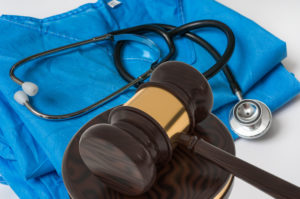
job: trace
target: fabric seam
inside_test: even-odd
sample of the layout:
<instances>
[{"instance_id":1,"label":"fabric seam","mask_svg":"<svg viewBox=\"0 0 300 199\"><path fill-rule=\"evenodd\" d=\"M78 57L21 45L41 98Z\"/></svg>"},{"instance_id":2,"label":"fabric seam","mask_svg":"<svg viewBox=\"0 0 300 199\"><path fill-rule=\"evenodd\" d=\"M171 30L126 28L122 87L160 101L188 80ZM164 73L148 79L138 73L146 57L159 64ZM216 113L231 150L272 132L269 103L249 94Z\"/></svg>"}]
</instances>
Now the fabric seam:
<instances>
[{"instance_id":1,"label":"fabric seam","mask_svg":"<svg viewBox=\"0 0 300 199\"><path fill-rule=\"evenodd\" d=\"M191 53L189 53L189 55L192 61L189 63L192 64L196 61L196 58L195 53L196 53L195 49L194 44L189 41L183 41L188 45L190 45L193 49ZM185 22L183 7L183 3L182 0L178 0L177 3L178 1L178 5L180 14L179 14L181 19L181 23L184 24Z\"/></svg>"},{"instance_id":2,"label":"fabric seam","mask_svg":"<svg viewBox=\"0 0 300 199\"><path fill-rule=\"evenodd\" d=\"M22 27L25 28L36 31L41 33L48 34L58 37L71 40L74 41L80 41L80 39L73 37L67 36L69 35L62 34L55 32L47 30L42 30L41 28L37 28L21 23L11 20L2 18L0 18L0 20L12 23Z\"/></svg>"}]
</instances>

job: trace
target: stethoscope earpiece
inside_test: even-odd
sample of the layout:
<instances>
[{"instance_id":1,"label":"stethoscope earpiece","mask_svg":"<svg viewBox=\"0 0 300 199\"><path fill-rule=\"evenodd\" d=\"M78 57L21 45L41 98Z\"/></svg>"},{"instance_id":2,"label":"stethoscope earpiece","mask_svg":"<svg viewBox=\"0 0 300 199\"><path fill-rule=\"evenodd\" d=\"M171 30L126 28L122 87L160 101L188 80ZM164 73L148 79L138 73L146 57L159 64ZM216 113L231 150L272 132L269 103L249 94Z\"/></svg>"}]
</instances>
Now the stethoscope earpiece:
<instances>
[{"instance_id":1,"label":"stethoscope earpiece","mask_svg":"<svg viewBox=\"0 0 300 199\"><path fill-rule=\"evenodd\" d=\"M23 90L28 96L35 96L38 92L39 89L37 85L32 82L25 82L21 85Z\"/></svg>"},{"instance_id":2,"label":"stethoscope earpiece","mask_svg":"<svg viewBox=\"0 0 300 199\"><path fill-rule=\"evenodd\" d=\"M39 89L37 85L31 82L24 82L21 84L22 90L17 91L14 95L14 97L15 101L22 105L24 105L29 102L29 97L27 96L35 96L38 92Z\"/></svg>"},{"instance_id":3,"label":"stethoscope earpiece","mask_svg":"<svg viewBox=\"0 0 300 199\"><path fill-rule=\"evenodd\" d=\"M22 105L26 105L24 104L29 101L29 97L28 96L24 91L20 90L18 91L14 94L14 98L16 102Z\"/></svg>"},{"instance_id":4,"label":"stethoscope earpiece","mask_svg":"<svg viewBox=\"0 0 300 199\"><path fill-rule=\"evenodd\" d=\"M270 110L267 105L262 102L257 100L247 99L241 99L233 108L231 111L229 120L231 128L238 135L243 138L249 139L253 139L258 138L264 135L269 129L271 125L272 119L272 115Z\"/></svg>"}]
</instances>

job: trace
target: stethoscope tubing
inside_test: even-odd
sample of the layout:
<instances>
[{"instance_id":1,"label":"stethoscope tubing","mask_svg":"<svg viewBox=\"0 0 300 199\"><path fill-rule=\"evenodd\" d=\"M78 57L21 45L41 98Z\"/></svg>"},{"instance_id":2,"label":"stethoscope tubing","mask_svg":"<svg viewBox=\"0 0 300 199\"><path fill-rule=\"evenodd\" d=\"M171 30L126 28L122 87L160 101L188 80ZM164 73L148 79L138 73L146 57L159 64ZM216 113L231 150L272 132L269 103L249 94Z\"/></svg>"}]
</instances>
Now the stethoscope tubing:
<instances>
[{"instance_id":1,"label":"stethoscope tubing","mask_svg":"<svg viewBox=\"0 0 300 199\"><path fill-rule=\"evenodd\" d=\"M216 61L215 65L210 68L210 69L203 73L206 78L209 79L218 73L222 69L228 81L230 86L233 93L237 95L241 95L241 90L228 65L227 64L233 52L235 44L235 40L234 35L230 28L224 24L218 21L210 20L206 20L204 21L198 21L194 22L181 26L177 28L175 26L164 24L153 24L165 29L170 37L174 37L178 34L182 34L187 38L197 43L209 52ZM218 28L226 34L228 43L227 42L227 47L225 53L221 56L215 48L205 40L199 36L191 32L189 32L191 30L203 27L210 27ZM114 50L114 59L116 67L122 77L130 83L135 78L129 74L123 65L121 61L121 50L125 42L120 40L117 44ZM185 27L189 30L185 32Z\"/></svg>"}]
</instances>

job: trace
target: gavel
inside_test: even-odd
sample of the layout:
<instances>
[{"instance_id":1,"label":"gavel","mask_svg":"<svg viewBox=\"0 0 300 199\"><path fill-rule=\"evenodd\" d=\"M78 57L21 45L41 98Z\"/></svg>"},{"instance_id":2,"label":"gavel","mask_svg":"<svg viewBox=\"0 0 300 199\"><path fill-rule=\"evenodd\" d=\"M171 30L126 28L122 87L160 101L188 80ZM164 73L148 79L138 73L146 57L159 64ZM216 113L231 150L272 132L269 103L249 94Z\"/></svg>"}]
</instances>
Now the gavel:
<instances>
[{"instance_id":1,"label":"gavel","mask_svg":"<svg viewBox=\"0 0 300 199\"><path fill-rule=\"evenodd\" d=\"M186 146L192 151L211 161L234 175L244 180L276 198L284 199L289 198L293 199L300 198L300 188L258 168L218 148L203 140L189 134L193 129L211 113L213 98L211 89L205 77L193 67L185 63L174 61L170 61L159 65L153 72L150 81L141 85L134 96L124 104L113 109L110 113L107 124L95 124L84 131L79 142L79 153L84 163L93 174L97 176L109 187L123 194L133 196L141 194L149 190L155 181L157 169L164 166L172 157L172 153L178 144Z\"/></svg>"}]
</instances>

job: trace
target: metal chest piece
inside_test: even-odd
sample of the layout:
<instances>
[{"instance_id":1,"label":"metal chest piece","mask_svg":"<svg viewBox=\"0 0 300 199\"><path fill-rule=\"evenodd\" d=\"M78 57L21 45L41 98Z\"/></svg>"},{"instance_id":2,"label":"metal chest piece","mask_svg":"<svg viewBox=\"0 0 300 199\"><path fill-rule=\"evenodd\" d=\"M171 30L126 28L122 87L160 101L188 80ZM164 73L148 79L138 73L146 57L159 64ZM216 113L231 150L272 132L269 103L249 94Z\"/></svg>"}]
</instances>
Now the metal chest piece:
<instances>
[{"instance_id":1,"label":"metal chest piece","mask_svg":"<svg viewBox=\"0 0 300 199\"><path fill-rule=\"evenodd\" d=\"M240 97L240 101L235 105L231 111L229 120L232 130L242 138L250 139L254 139L263 136L269 129L271 125L272 119L272 115L270 110L267 105L258 100L246 99L241 99Z\"/></svg>"}]
</instances>

